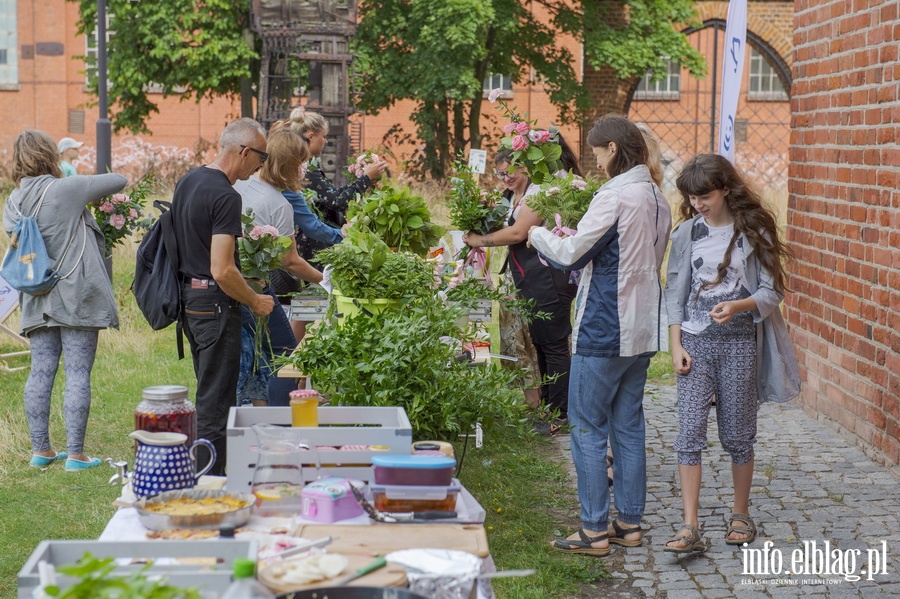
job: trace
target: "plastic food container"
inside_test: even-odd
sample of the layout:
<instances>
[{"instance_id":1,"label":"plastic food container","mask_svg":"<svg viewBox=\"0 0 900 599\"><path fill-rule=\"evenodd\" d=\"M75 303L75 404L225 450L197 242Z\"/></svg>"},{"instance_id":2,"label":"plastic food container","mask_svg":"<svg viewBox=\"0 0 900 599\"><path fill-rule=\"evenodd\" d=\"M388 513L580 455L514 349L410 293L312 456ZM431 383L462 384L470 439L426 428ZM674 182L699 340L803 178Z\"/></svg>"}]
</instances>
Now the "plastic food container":
<instances>
[{"instance_id":1,"label":"plastic food container","mask_svg":"<svg viewBox=\"0 0 900 599\"><path fill-rule=\"evenodd\" d=\"M452 484L443 486L380 485L376 484L370 485L376 509L380 511L387 512L450 511L455 511L458 496L461 490L461 485L458 480L452 478Z\"/></svg>"},{"instance_id":2,"label":"plastic food container","mask_svg":"<svg viewBox=\"0 0 900 599\"><path fill-rule=\"evenodd\" d=\"M371 457L374 469L374 484L379 485L447 486L451 484L454 469L456 465L456 460L450 457L427 455L387 455Z\"/></svg>"},{"instance_id":3,"label":"plastic food container","mask_svg":"<svg viewBox=\"0 0 900 599\"><path fill-rule=\"evenodd\" d=\"M355 483L360 487L364 486L362 482L344 478L331 477L315 481L305 486L301 492L302 501L300 517L316 522L331 523L362 515L364 511L355 498L349 486Z\"/></svg>"}]
</instances>

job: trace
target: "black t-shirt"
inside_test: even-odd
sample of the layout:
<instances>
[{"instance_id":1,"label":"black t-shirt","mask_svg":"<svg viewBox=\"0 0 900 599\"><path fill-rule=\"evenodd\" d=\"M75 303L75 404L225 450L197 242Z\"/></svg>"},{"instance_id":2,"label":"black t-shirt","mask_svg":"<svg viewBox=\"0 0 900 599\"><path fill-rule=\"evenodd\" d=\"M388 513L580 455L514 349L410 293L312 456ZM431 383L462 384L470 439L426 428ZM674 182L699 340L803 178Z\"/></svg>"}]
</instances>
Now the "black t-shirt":
<instances>
[{"instance_id":1,"label":"black t-shirt","mask_svg":"<svg viewBox=\"0 0 900 599\"><path fill-rule=\"evenodd\" d=\"M213 235L224 234L240 237L242 233L241 213L242 201L240 194L234 189L224 172L204 166L191 171L179 180L174 191L173 202L175 233L180 263L179 270L183 276L204 279L211 279L211 240ZM235 263L239 266L239 255L235 248Z\"/></svg>"}]
</instances>

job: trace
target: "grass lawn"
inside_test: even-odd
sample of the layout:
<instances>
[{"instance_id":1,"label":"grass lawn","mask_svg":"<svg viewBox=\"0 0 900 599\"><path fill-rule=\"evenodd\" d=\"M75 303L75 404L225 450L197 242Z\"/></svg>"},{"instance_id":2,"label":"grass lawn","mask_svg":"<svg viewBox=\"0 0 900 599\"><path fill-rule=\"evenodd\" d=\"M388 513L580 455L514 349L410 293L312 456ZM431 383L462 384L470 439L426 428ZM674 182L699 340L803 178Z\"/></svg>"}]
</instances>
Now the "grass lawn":
<instances>
[{"instance_id":1,"label":"grass lawn","mask_svg":"<svg viewBox=\"0 0 900 599\"><path fill-rule=\"evenodd\" d=\"M564 463L551 440L521 434L510 428L488 437L482 449L467 448L461 480L487 510L487 526L492 555L499 569L536 568L537 576L495 580L498 597L535 598L579 596L581 586L605 577L602 560L553 553L547 545L555 530L576 525L572 518L578 501L566 477ZM40 541L46 539L97 539L114 510L111 504L119 489L107 483L114 470L107 466L76 473L66 473L61 462L43 470L29 467L30 445L22 398L28 369L0 373L0 502L0 597L16 597L16 573ZM93 400L85 450L91 455L133 461L133 445L126 435L133 430L133 411L144 387L163 384L186 384L193 398L195 383L190 358L177 361L173 328L158 332L151 331L139 313L128 290L132 275L134 246L118 247L114 259L115 285L120 311L121 330L102 332L93 377ZM52 399L51 436L55 450L65 450L62 414L62 392L66 378L60 368ZM658 355L651 374L665 373L669 358ZM7 352L21 349L5 336L0 337L0 350ZM9 360L9 366L29 363L27 358ZM18 331L14 316L6 325Z\"/></svg>"}]
</instances>

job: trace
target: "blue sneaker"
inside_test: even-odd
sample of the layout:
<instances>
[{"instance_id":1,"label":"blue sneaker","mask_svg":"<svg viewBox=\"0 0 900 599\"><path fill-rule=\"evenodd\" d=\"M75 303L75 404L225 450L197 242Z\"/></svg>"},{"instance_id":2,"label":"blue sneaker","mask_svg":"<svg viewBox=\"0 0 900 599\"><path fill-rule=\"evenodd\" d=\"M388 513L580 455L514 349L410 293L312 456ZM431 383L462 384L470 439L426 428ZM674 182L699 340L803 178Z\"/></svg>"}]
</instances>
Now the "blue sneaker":
<instances>
[{"instance_id":1,"label":"blue sneaker","mask_svg":"<svg viewBox=\"0 0 900 599\"><path fill-rule=\"evenodd\" d=\"M33 454L29 464L33 467L46 467L56 461L66 459L68 454L65 452L58 452L54 457L47 457L36 454Z\"/></svg>"},{"instance_id":2,"label":"blue sneaker","mask_svg":"<svg viewBox=\"0 0 900 599\"><path fill-rule=\"evenodd\" d=\"M100 466L102 462L100 458L93 457L86 461L77 460L69 457L66 461L65 468L66 471L77 471Z\"/></svg>"}]
</instances>

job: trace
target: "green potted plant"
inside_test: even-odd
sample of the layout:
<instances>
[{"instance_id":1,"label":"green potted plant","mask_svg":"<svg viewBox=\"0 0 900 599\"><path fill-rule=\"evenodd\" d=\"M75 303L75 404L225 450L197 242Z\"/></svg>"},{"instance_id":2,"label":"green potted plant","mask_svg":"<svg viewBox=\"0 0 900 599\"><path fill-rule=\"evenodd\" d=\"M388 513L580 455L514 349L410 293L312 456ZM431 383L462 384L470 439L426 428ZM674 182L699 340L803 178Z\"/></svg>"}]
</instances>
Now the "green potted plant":
<instances>
[{"instance_id":1,"label":"green potted plant","mask_svg":"<svg viewBox=\"0 0 900 599\"><path fill-rule=\"evenodd\" d=\"M458 434L470 431L477 421L487 428L493 424L514 425L525 417L517 382L518 373L494 362L473 367L468 361L458 359L458 344L451 342L462 336L456 322L464 309L459 306L445 306L430 297L423 297L407 303L401 311L385 312L378 318L349 317L340 327L322 327L306 339L296 352L283 360L310 376L317 390L330 399L332 405L402 406L408 415L416 439L454 439Z\"/></svg>"},{"instance_id":2,"label":"green potted plant","mask_svg":"<svg viewBox=\"0 0 900 599\"><path fill-rule=\"evenodd\" d=\"M431 214L423 198L415 194L407 187L397 187L385 186L373 191L360 203L351 205L348 211L348 217L352 228L366 229L374 233L394 251L409 251L424 257L439 241L445 230L431 221Z\"/></svg>"},{"instance_id":3,"label":"green potted plant","mask_svg":"<svg viewBox=\"0 0 900 599\"><path fill-rule=\"evenodd\" d=\"M319 252L317 257L329 270L334 289L338 313L345 316L364 310L374 315L389 309L398 309L405 301L433 294L434 280L433 267L423 259L409 252L391 252L386 244L371 231L351 228L343 242Z\"/></svg>"}]
</instances>

